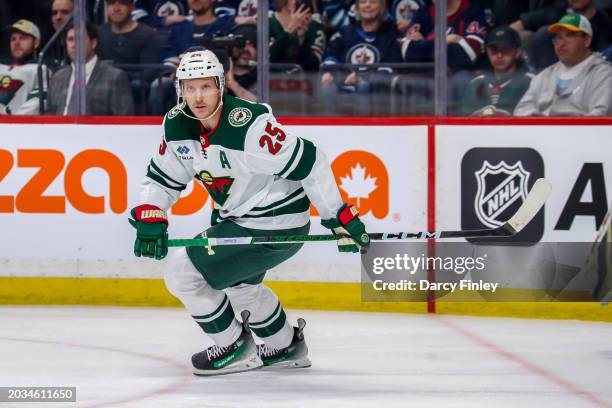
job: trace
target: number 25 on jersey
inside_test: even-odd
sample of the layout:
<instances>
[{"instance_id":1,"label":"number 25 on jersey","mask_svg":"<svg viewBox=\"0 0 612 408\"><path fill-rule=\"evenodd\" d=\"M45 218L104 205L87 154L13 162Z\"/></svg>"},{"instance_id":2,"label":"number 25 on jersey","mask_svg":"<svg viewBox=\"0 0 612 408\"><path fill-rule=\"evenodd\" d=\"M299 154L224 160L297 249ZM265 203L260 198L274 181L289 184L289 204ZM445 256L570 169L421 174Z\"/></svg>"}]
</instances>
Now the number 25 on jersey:
<instances>
[{"instance_id":1,"label":"number 25 on jersey","mask_svg":"<svg viewBox=\"0 0 612 408\"><path fill-rule=\"evenodd\" d=\"M259 141L259 145L263 148L267 145L268 150L271 154L275 155L281 150L282 146L281 142L285 140L286 136L285 132L281 128L275 127L269 122L268 122L265 130L266 134L262 136Z\"/></svg>"}]
</instances>

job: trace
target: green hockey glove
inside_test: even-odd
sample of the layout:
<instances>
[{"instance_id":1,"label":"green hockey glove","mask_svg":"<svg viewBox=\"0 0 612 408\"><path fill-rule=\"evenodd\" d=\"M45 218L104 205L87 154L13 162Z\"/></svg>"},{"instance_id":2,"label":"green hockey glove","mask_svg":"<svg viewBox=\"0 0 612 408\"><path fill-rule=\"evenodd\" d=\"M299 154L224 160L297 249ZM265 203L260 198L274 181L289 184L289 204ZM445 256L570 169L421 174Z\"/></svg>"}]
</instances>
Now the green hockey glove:
<instances>
[{"instance_id":1,"label":"green hockey glove","mask_svg":"<svg viewBox=\"0 0 612 408\"><path fill-rule=\"evenodd\" d=\"M168 220L165 212L157 207L152 205L141 205L131 209L131 215L134 219L129 219L130 224L136 229L136 238L134 248L134 252L135 256L140 257L140 256L154 258L159 260L165 258L168 252L168 237L167 230Z\"/></svg>"},{"instance_id":2,"label":"green hockey glove","mask_svg":"<svg viewBox=\"0 0 612 408\"><path fill-rule=\"evenodd\" d=\"M328 219L321 222L324 227L331 229L334 235L338 236L338 248L340 252L359 252L366 253L370 243L369 237L366 231L365 226L358 216L358 210L351 205L345 204L339 210L336 218Z\"/></svg>"}]
</instances>

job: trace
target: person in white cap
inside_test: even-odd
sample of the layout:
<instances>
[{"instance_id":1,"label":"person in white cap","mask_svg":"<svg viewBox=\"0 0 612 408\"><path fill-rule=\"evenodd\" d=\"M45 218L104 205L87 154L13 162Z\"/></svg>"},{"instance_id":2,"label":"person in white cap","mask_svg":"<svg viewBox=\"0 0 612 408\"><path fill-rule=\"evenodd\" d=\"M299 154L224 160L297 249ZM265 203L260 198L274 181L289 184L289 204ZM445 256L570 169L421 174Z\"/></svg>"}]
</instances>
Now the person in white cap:
<instances>
[{"instance_id":1,"label":"person in white cap","mask_svg":"<svg viewBox=\"0 0 612 408\"><path fill-rule=\"evenodd\" d=\"M22 19L7 28L10 30L10 61L4 61L0 63L0 114L26 114L39 114L39 101L40 93L37 75L37 65L34 60L41 38L40 30L34 23L28 20ZM45 65L43 67L43 78L47 77ZM43 94L46 90L46 84L43 83Z\"/></svg>"},{"instance_id":2,"label":"person in white cap","mask_svg":"<svg viewBox=\"0 0 612 408\"><path fill-rule=\"evenodd\" d=\"M553 36L554 49L559 61L543 71L533 79L528 90L515 109L514 114L520 116L542 115L547 116L567 116L580 115L603 116L610 115L612 111L612 66L597 53L592 52L591 47L593 33L591 25L587 18L578 14L570 13L561 18L558 23L551 25L549 30Z\"/></svg>"}]
</instances>

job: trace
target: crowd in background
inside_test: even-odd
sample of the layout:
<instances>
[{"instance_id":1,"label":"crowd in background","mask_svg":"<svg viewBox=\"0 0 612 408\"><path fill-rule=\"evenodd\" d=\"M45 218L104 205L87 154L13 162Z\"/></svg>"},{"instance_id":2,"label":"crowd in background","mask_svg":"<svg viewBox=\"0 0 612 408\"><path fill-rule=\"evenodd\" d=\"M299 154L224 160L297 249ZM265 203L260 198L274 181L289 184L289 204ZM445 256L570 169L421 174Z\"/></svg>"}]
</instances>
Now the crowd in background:
<instances>
[{"instance_id":1,"label":"crowd in background","mask_svg":"<svg viewBox=\"0 0 612 408\"><path fill-rule=\"evenodd\" d=\"M612 66L606 61L612 58L612 0L447 0L447 26L446 39L449 79L449 114L463 115L612 115ZM344 103L354 106L392 95L410 102L400 114L414 114L419 103L433 99L433 65L435 50L435 4L430 0L276 0L270 3L269 27L271 71L289 79L270 88L310 94L315 87L323 110L333 115ZM86 49L87 111L88 115L160 115L175 105L174 73L183 52L192 47L201 46L214 50L225 66L228 93L245 99L256 100L257 64L257 0L87 0ZM73 0L0 1L0 21L3 27L0 68L0 114L41 114L68 115L78 112L74 91L75 30L69 19L74 7ZM38 54L58 30L57 40L51 43L38 65ZM299 73L307 85L290 81Z\"/></svg>"}]
</instances>

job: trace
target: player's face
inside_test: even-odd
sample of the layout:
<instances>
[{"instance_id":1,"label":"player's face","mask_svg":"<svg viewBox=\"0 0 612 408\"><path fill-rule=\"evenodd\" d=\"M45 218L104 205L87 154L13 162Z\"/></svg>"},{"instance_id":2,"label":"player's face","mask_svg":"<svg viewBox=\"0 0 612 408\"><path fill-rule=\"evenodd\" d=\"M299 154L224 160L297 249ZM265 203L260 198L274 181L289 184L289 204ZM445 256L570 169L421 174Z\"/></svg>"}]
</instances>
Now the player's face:
<instances>
[{"instance_id":1,"label":"player's face","mask_svg":"<svg viewBox=\"0 0 612 408\"><path fill-rule=\"evenodd\" d=\"M76 45L74 29L72 28L68 30L66 38L66 45L67 53L71 61L74 61L76 57ZM90 40L88 36L86 36L85 46L86 56L87 61L91 59L95 53L95 49L97 42L96 40Z\"/></svg>"},{"instance_id":2,"label":"player's face","mask_svg":"<svg viewBox=\"0 0 612 408\"><path fill-rule=\"evenodd\" d=\"M35 50L38 45L38 41L32 36L18 31L12 33L10 37L10 49L11 55L13 60L17 61L21 61L29 58L33 54Z\"/></svg>"},{"instance_id":3,"label":"player's face","mask_svg":"<svg viewBox=\"0 0 612 408\"><path fill-rule=\"evenodd\" d=\"M107 0L107 12L109 20L113 23L118 24L124 24L130 19L132 11L134 7L133 2L129 0Z\"/></svg>"},{"instance_id":4,"label":"player's face","mask_svg":"<svg viewBox=\"0 0 612 408\"><path fill-rule=\"evenodd\" d=\"M199 78L197 79L190 79L182 81L183 91L182 89L183 96L189 107L196 117L204 119L212 114L217 107L221 96L219 88L218 89L214 78Z\"/></svg>"},{"instance_id":5,"label":"player's face","mask_svg":"<svg viewBox=\"0 0 612 408\"><path fill-rule=\"evenodd\" d=\"M54 0L51 11L51 17L53 28L57 31L62 24L66 21L73 9L73 0Z\"/></svg>"},{"instance_id":6,"label":"player's face","mask_svg":"<svg viewBox=\"0 0 612 408\"><path fill-rule=\"evenodd\" d=\"M516 48L507 47L499 45L491 45L486 49L489 60L491 64L495 71L500 72L506 72L515 66L517 60L521 54L521 50Z\"/></svg>"},{"instance_id":7,"label":"player's face","mask_svg":"<svg viewBox=\"0 0 612 408\"><path fill-rule=\"evenodd\" d=\"M554 35L553 42L555 52L560 61L569 66L572 66L577 64L584 60L587 55L591 41L591 37L581 32L576 32L568 30L565 28L559 28Z\"/></svg>"}]
</instances>

